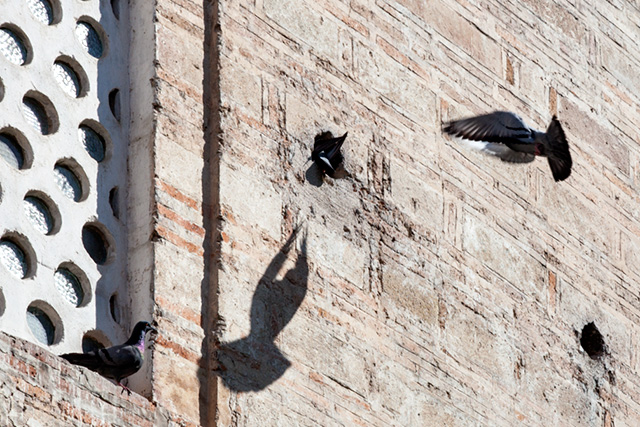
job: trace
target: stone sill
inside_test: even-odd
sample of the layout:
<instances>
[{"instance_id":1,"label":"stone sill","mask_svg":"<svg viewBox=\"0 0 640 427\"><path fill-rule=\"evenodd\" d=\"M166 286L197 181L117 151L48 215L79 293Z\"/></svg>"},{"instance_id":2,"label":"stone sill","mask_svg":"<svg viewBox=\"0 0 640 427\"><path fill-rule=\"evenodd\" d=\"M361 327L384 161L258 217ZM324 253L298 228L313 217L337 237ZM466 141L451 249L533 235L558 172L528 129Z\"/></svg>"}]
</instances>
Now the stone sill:
<instances>
[{"instance_id":1,"label":"stone sill","mask_svg":"<svg viewBox=\"0 0 640 427\"><path fill-rule=\"evenodd\" d=\"M127 426L190 425L186 421L139 394L133 393L129 396L125 393L121 393L121 388L107 379L89 370L72 365L44 348L37 345L0 332L0 425L66 425Z\"/></svg>"}]
</instances>

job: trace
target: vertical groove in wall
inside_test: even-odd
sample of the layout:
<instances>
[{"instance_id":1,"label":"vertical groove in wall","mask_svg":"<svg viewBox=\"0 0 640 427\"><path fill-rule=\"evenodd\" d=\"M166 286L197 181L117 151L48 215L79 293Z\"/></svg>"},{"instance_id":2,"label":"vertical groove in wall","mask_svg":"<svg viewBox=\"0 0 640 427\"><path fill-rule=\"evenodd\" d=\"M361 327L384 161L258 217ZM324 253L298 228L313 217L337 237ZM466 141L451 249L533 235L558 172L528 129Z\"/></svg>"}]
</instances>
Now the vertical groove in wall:
<instances>
[{"instance_id":1,"label":"vertical groove in wall","mask_svg":"<svg viewBox=\"0 0 640 427\"><path fill-rule=\"evenodd\" d=\"M130 26L130 51L131 65L129 70L130 92L130 113L128 173L128 192L126 222L129 226L128 231L128 264L127 278L129 285L130 313L136 313L136 318L126 320L133 321L151 318L153 311L153 293L155 254L152 238L155 226L154 215L155 165L154 161L157 126L154 109L157 94L155 82L156 72L155 64L157 39L154 29L155 1L133 2L129 8ZM152 391L153 363L145 363L139 373L131 377L129 384L146 397L151 397Z\"/></svg>"},{"instance_id":2,"label":"vertical groove in wall","mask_svg":"<svg viewBox=\"0 0 640 427\"><path fill-rule=\"evenodd\" d=\"M201 377L200 408L200 421L203 426L216 426L217 390L217 382L212 370L215 369L215 353L218 342L216 331L218 314L218 262L220 255L220 237L218 220L221 216L220 208L219 187L219 153L221 134L220 122L219 39L220 29L217 0L203 0L204 16L204 68L203 91L204 117L203 129L204 133L204 162L202 182L203 188L203 198L202 205L205 234L204 245L204 276L202 286L202 322L205 332L203 343L201 366L205 373Z\"/></svg>"}]
</instances>

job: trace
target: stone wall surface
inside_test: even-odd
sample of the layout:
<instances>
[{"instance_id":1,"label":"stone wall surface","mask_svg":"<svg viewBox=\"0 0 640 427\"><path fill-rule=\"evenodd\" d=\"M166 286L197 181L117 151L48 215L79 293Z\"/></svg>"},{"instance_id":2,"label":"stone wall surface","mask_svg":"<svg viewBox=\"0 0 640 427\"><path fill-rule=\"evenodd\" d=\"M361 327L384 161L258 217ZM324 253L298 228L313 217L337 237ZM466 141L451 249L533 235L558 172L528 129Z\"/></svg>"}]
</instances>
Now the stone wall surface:
<instances>
[{"instance_id":1,"label":"stone wall surface","mask_svg":"<svg viewBox=\"0 0 640 427\"><path fill-rule=\"evenodd\" d=\"M173 413L137 394L121 394L121 388L98 375L71 365L62 359L34 344L2 334L0 338L0 363L2 370L0 377L0 420L3 426L82 426L86 425L106 427L111 426L175 426L195 425L179 414Z\"/></svg>"},{"instance_id":2,"label":"stone wall surface","mask_svg":"<svg viewBox=\"0 0 640 427\"><path fill-rule=\"evenodd\" d=\"M155 46L149 52L148 104L132 98L133 123L129 219L141 225L131 243L130 289L152 295L152 309L160 330L151 361L151 402L137 395L123 396L106 380L69 365L39 347L0 335L0 412L15 425L80 425L389 426L550 425L631 426L640 424L638 357L640 306L638 252L640 247L638 78L640 3L627 1L393 0L281 0L219 1L158 0L132 36L132 50L140 37ZM571 144L574 166L570 179L555 184L545 160L514 166L470 151L441 134L441 122L495 109L513 110L539 130L557 113ZM350 132L344 147L346 177L323 179L309 159L316 134ZM580 332L593 321L604 337L607 354L592 360L580 346Z\"/></svg>"},{"instance_id":3,"label":"stone wall surface","mask_svg":"<svg viewBox=\"0 0 640 427\"><path fill-rule=\"evenodd\" d=\"M218 283L222 374L218 391L219 425L424 426L441 425L637 425L640 421L637 389L638 300L638 149L640 117L637 74L640 10L637 1L575 1L257 0L219 3L221 108L220 201L222 216L221 271ZM544 158L527 165L511 165L470 151L441 134L441 122L497 109L513 110L539 130L557 113L570 142L575 164L569 180L555 184ZM347 178L321 181L309 160L315 134L328 130L337 135L349 131L344 149ZM608 354L593 361L579 345L583 326L592 321L603 334ZM268 272L294 226L301 224L295 246L273 279ZM289 288L307 289L299 307L289 296ZM270 306L264 287L283 298ZM261 322L271 333L259 338ZM307 266L296 269L302 256Z\"/></svg>"}]
</instances>

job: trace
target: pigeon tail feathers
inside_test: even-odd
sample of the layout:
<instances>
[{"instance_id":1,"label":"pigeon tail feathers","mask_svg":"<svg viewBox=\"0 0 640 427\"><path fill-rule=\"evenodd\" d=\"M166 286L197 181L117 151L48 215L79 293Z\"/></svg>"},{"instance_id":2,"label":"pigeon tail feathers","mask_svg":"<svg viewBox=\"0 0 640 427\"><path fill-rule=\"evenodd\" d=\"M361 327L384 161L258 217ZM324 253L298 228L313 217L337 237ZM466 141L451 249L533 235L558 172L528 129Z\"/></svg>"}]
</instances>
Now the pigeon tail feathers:
<instances>
[{"instance_id":1,"label":"pigeon tail feathers","mask_svg":"<svg viewBox=\"0 0 640 427\"><path fill-rule=\"evenodd\" d=\"M94 371L98 370L102 363L102 362L99 356L92 352L88 353L70 353L59 355L64 359L73 364L83 366Z\"/></svg>"},{"instance_id":2,"label":"pigeon tail feathers","mask_svg":"<svg viewBox=\"0 0 640 427\"><path fill-rule=\"evenodd\" d=\"M546 133L548 144L546 148L546 152L551 170L555 181L560 181L564 180L570 176L572 165L572 160L567 140L560 123L554 115Z\"/></svg>"}]
</instances>

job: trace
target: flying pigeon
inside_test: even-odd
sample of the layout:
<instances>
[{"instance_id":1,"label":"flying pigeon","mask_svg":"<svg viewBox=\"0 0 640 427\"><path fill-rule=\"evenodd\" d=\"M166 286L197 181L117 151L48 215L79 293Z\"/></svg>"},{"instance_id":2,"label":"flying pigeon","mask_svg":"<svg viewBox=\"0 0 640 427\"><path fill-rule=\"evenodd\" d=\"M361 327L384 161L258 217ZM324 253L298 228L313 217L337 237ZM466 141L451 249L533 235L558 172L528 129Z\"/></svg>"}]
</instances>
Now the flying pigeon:
<instances>
[{"instance_id":1,"label":"flying pigeon","mask_svg":"<svg viewBox=\"0 0 640 427\"><path fill-rule=\"evenodd\" d=\"M568 143L560 123L554 115L546 132L542 132L529 128L519 116L513 113L504 111L497 111L492 113L450 122L443 127L443 131L451 135L462 138L472 148L498 157L507 162L520 163L528 163L533 161L536 155L547 157L555 181L562 181L569 177L571 172L572 162Z\"/></svg>"},{"instance_id":2,"label":"flying pigeon","mask_svg":"<svg viewBox=\"0 0 640 427\"><path fill-rule=\"evenodd\" d=\"M326 132L316 137L313 153L311 157L319 167L323 173L333 177L336 170L343 160L343 157L340 151L342 145L347 137L347 133L340 137L333 138L330 132Z\"/></svg>"},{"instance_id":3,"label":"flying pigeon","mask_svg":"<svg viewBox=\"0 0 640 427\"><path fill-rule=\"evenodd\" d=\"M67 353L60 356L71 363L88 368L108 378L116 380L117 384L119 385L131 395L131 390L120 382L122 379L134 374L142 367L146 333L149 331L157 332L157 330L151 326L149 322L141 321L136 324L129 339L123 344L101 349L90 351L86 353Z\"/></svg>"}]
</instances>

